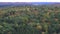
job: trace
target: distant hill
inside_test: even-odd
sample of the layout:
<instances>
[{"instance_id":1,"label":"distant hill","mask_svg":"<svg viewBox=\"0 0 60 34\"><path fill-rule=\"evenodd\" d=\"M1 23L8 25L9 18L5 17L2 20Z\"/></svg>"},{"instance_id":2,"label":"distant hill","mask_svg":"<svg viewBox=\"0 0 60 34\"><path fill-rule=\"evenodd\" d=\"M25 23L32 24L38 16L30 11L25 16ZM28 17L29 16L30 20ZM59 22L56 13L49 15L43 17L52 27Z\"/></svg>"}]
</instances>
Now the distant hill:
<instances>
[{"instance_id":1,"label":"distant hill","mask_svg":"<svg viewBox=\"0 0 60 34\"><path fill-rule=\"evenodd\" d=\"M0 2L0 7L4 7L11 6L27 6L38 5L47 5L50 6L48 5L52 6L50 5L55 6L60 6L60 3L56 2Z\"/></svg>"}]
</instances>

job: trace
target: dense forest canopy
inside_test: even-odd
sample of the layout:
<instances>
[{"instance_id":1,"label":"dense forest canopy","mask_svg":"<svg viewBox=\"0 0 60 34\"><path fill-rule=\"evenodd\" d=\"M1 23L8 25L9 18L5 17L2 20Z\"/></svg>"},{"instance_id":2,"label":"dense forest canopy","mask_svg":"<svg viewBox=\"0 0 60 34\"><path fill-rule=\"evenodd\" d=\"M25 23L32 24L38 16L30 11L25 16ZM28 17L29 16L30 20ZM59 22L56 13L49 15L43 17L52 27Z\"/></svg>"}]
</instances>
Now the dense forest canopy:
<instances>
[{"instance_id":1,"label":"dense forest canopy","mask_svg":"<svg viewBox=\"0 0 60 34\"><path fill-rule=\"evenodd\" d=\"M52 4L50 5L32 5L18 6L12 6L4 7L2 8L1 6L0 11L0 34L56 34L60 33L60 5L58 4L53 4L55 5Z\"/></svg>"}]
</instances>

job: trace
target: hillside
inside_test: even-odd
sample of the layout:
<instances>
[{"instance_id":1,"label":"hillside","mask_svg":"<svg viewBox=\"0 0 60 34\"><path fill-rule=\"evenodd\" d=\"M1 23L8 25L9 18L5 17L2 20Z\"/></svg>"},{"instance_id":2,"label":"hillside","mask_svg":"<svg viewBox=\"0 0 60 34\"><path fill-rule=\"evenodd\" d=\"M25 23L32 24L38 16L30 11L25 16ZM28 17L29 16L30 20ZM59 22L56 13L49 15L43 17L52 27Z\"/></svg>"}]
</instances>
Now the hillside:
<instances>
[{"instance_id":1,"label":"hillside","mask_svg":"<svg viewBox=\"0 0 60 34\"><path fill-rule=\"evenodd\" d=\"M3 6L1 7L0 8L0 34L59 34L60 32L60 3L46 3L48 4L44 3L40 4L42 3L0 3L0 6ZM4 5L6 7L3 7ZM37 5L34 4L39 4ZM16 6L16 4L17 4L17 5Z\"/></svg>"}]
</instances>

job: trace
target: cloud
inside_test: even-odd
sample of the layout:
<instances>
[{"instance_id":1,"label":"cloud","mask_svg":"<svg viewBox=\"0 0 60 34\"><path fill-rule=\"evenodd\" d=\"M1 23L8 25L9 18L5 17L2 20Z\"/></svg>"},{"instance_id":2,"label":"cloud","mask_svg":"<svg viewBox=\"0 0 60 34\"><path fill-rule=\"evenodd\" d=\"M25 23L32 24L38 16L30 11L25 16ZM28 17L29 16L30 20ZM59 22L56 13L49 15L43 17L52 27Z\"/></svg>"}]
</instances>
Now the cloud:
<instances>
[{"instance_id":1,"label":"cloud","mask_svg":"<svg viewBox=\"0 0 60 34\"><path fill-rule=\"evenodd\" d=\"M60 0L0 0L0 2L60 2Z\"/></svg>"}]
</instances>

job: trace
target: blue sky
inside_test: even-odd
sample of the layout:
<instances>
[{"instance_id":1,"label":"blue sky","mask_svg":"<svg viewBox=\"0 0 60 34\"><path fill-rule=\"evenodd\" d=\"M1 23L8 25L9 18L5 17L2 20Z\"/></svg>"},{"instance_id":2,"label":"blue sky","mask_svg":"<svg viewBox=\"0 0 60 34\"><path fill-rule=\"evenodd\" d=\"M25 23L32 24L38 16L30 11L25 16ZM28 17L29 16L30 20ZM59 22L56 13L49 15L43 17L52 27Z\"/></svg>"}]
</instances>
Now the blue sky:
<instances>
[{"instance_id":1,"label":"blue sky","mask_svg":"<svg viewBox=\"0 0 60 34\"><path fill-rule=\"evenodd\" d=\"M0 0L0 2L60 2L60 0Z\"/></svg>"}]
</instances>

